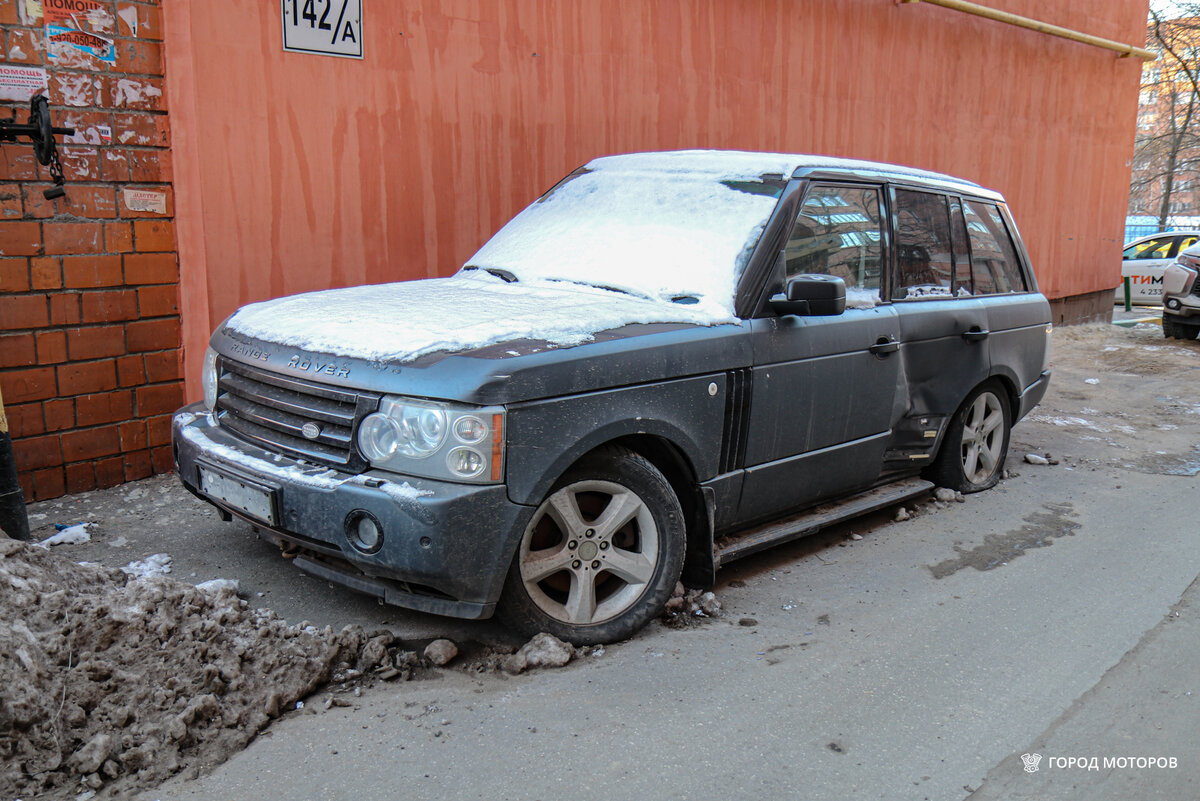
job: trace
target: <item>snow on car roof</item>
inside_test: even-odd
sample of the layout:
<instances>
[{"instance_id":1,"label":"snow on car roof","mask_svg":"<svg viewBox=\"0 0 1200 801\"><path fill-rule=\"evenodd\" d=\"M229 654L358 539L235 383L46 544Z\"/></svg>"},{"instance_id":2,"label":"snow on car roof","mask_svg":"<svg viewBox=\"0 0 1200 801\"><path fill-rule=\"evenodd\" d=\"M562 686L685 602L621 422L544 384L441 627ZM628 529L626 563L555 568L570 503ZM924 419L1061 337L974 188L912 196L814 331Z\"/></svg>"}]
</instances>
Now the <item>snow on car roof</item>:
<instances>
[{"instance_id":1,"label":"snow on car roof","mask_svg":"<svg viewBox=\"0 0 1200 801\"><path fill-rule=\"evenodd\" d=\"M953 183L980 189L978 184L946 174L907 166L872 161L808 154L788 154L739 151L684 150L678 151L636 153L602 157L589 162L587 169L675 173L679 172L702 175L751 179L767 174L777 174L788 178L799 169L813 168L822 170L864 172L919 178L925 180Z\"/></svg>"}]
</instances>

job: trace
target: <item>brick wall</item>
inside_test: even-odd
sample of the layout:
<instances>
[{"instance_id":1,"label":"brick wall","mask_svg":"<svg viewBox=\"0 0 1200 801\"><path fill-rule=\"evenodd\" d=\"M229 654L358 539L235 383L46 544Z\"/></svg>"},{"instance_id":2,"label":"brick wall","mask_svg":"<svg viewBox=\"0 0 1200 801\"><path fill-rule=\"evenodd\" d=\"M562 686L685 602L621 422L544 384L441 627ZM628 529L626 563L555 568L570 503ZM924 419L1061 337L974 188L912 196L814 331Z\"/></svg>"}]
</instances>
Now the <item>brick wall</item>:
<instances>
[{"instance_id":1,"label":"brick wall","mask_svg":"<svg viewBox=\"0 0 1200 801\"><path fill-rule=\"evenodd\" d=\"M37 164L29 144L0 144L0 388L10 423L19 474L28 501L117 484L171 469L169 416L182 402L178 269L174 231L167 103L163 92L162 20L157 2L103 2L88 16L92 29L115 42L116 61L113 65L73 48L52 59L47 53L40 2L0 0L0 62L47 68L49 99L55 125L76 127L77 134L60 147L68 197L47 202L41 192L50 185L48 169ZM151 190L165 195L166 213L129 210L124 190ZM15 107L24 122L29 104L0 103L0 114L8 116Z\"/></svg>"}]
</instances>

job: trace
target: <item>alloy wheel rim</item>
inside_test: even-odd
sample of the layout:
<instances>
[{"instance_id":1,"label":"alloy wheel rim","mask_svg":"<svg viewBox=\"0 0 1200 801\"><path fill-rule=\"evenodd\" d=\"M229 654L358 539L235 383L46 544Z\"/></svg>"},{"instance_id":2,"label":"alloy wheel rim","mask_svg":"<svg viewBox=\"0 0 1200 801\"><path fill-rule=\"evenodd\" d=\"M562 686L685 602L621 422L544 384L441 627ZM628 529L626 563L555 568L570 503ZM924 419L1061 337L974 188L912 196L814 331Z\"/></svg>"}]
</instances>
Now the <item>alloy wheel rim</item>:
<instances>
[{"instance_id":1,"label":"alloy wheel rim","mask_svg":"<svg viewBox=\"0 0 1200 801\"><path fill-rule=\"evenodd\" d=\"M553 493L536 511L523 536L519 556L521 580L530 598L545 613L556 620L574 625L598 624L616 617L634 605L651 583L660 554L660 535L650 510L638 495L620 484L595 479L573 483Z\"/></svg>"},{"instance_id":2,"label":"alloy wheel rim","mask_svg":"<svg viewBox=\"0 0 1200 801\"><path fill-rule=\"evenodd\" d=\"M998 469L1004 443L1004 411L999 399L993 392L983 392L973 401L965 417L962 441L962 464L964 476L973 484L984 484Z\"/></svg>"}]
</instances>

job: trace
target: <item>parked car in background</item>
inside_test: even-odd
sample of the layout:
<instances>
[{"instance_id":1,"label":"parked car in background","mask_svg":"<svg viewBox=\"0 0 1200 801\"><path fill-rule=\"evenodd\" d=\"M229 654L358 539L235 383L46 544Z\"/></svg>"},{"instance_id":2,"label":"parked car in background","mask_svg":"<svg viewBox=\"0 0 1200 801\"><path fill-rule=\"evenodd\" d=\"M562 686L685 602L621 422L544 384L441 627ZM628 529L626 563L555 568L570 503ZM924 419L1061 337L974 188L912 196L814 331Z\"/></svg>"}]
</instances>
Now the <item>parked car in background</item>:
<instances>
[{"instance_id":1,"label":"parked car in background","mask_svg":"<svg viewBox=\"0 0 1200 801\"><path fill-rule=\"evenodd\" d=\"M846 518L898 503L939 485L970 493L992 487L1001 475L1012 425L1037 404L1047 389L1050 315L1003 197L972 182L893 165L798 155L689 151L602 157L573 172L506 225L453 277L324 291L252 304L231 315L213 335L204 366L205 399L178 412L172 425L177 472L187 488L285 548L300 569L406 607L471 619L500 613L510 626L527 634L545 631L578 644L625 639L662 611L680 577L691 587L711 586L718 566Z\"/></svg>"},{"instance_id":2,"label":"parked car in background","mask_svg":"<svg viewBox=\"0 0 1200 801\"><path fill-rule=\"evenodd\" d=\"M1175 263L1168 266L1164 272L1163 285L1163 311L1162 324L1165 337L1186 340L1196 339L1200 332L1200 245L1194 245L1180 253Z\"/></svg>"},{"instance_id":3,"label":"parked car in background","mask_svg":"<svg viewBox=\"0 0 1200 801\"><path fill-rule=\"evenodd\" d=\"M1178 254L1200 240L1200 231L1190 230L1159 233L1144 237L1127 244L1122 255L1122 277L1130 279L1131 302L1136 305L1160 305L1162 301L1162 280L1164 271L1174 260ZM1115 289L1115 303L1124 303L1125 298L1124 281Z\"/></svg>"}]
</instances>

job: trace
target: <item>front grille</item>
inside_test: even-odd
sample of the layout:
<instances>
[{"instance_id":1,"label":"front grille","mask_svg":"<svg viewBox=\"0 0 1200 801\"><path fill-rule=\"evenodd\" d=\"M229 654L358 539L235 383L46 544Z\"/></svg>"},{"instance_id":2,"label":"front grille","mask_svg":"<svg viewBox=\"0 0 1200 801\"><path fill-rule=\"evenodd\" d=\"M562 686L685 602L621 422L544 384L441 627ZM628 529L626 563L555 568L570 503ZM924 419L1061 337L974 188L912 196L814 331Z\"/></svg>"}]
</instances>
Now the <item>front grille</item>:
<instances>
[{"instance_id":1,"label":"front grille","mask_svg":"<svg viewBox=\"0 0 1200 801\"><path fill-rule=\"evenodd\" d=\"M1194 296L1200 297L1200 276L1194 282L1190 293Z\"/></svg>"},{"instance_id":2,"label":"front grille","mask_svg":"<svg viewBox=\"0 0 1200 801\"><path fill-rule=\"evenodd\" d=\"M356 472L366 469L367 465L352 444L358 422L378 407L380 395L343 389L283 376L241 363L222 358L218 362L218 394L216 406L218 423L249 441L266 448ZM305 435L306 426L310 434L316 430L316 437Z\"/></svg>"}]
</instances>

